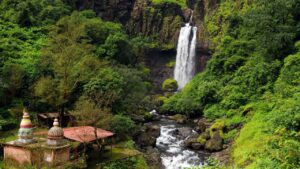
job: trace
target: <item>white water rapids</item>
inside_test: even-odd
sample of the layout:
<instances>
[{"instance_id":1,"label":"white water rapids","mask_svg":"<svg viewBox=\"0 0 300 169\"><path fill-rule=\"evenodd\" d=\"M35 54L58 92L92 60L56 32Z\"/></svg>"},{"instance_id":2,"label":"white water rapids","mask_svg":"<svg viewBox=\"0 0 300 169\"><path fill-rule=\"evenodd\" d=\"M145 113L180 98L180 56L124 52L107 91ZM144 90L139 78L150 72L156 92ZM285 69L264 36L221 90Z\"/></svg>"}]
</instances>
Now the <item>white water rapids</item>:
<instances>
[{"instance_id":1,"label":"white water rapids","mask_svg":"<svg viewBox=\"0 0 300 169\"><path fill-rule=\"evenodd\" d=\"M191 23L186 23L184 27L181 28L179 37L178 42L176 59L176 63L174 73L174 79L177 81L179 90L183 88L193 77L195 75L196 69L196 64L195 66L196 60L196 46L197 38L196 40L197 32L197 27L194 27L189 24Z\"/></svg>"},{"instance_id":2,"label":"white water rapids","mask_svg":"<svg viewBox=\"0 0 300 169\"><path fill-rule=\"evenodd\" d=\"M188 149L183 146L184 139L183 139L176 135L174 135L174 131L180 128L182 126L178 126L175 122L164 119L163 119L160 125L161 129L161 133L160 137L157 138L156 145L161 154L162 163L164 168L167 169L183 169L187 167L199 167L203 165L204 163L204 155L202 155L198 152L194 151Z\"/></svg>"}]
</instances>

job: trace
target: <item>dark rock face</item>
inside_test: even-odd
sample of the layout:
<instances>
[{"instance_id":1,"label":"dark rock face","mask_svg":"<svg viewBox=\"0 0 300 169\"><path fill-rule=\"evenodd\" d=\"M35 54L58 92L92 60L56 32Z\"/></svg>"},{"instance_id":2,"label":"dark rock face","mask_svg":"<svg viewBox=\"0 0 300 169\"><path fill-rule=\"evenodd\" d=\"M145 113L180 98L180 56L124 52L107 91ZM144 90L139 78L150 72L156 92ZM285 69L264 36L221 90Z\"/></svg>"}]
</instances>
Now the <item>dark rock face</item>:
<instances>
[{"instance_id":1,"label":"dark rock face","mask_svg":"<svg viewBox=\"0 0 300 169\"><path fill-rule=\"evenodd\" d=\"M134 5L129 22L126 24L126 28L129 34L134 36L141 35L150 37L155 38L160 41L158 42L161 44L166 46L162 47L168 49L175 48L180 29L184 19L183 12L178 4L165 3L157 5L152 4L151 0L137 0Z\"/></svg>"},{"instance_id":2,"label":"dark rock face","mask_svg":"<svg viewBox=\"0 0 300 169\"><path fill-rule=\"evenodd\" d=\"M73 6L79 10L83 10L88 9L94 10L98 16L105 20L121 22L123 24L127 23L130 18L131 11L132 11L135 0L77 0L70 2Z\"/></svg>"},{"instance_id":3,"label":"dark rock face","mask_svg":"<svg viewBox=\"0 0 300 169\"><path fill-rule=\"evenodd\" d=\"M174 68L172 67L170 68L166 66L168 62L173 61L175 61L176 52L169 52L151 51L153 52L149 52L144 58L145 58L145 62L147 67L151 68L150 77L151 80L153 84L155 92L158 93L163 93L162 86L163 81L168 78L173 77Z\"/></svg>"}]
</instances>

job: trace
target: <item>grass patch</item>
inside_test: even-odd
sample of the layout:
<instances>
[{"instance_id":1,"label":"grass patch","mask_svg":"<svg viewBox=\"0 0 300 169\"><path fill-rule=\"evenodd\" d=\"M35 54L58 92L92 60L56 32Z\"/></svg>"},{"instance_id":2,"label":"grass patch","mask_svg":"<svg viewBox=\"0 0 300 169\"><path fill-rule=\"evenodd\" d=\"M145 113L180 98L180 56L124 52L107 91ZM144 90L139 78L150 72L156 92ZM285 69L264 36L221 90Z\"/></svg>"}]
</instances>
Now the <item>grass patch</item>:
<instances>
[{"instance_id":1,"label":"grass patch","mask_svg":"<svg viewBox=\"0 0 300 169\"><path fill-rule=\"evenodd\" d=\"M3 143L15 140L19 137L17 136L18 132L18 129L13 129L15 130L11 130L3 132L2 133L0 140L1 143Z\"/></svg>"},{"instance_id":2,"label":"grass patch","mask_svg":"<svg viewBox=\"0 0 300 169\"><path fill-rule=\"evenodd\" d=\"M134 149L126 148L124 148L113 146L111 150L110 147L107 147L103 154L104 157L108 157L103 159L107 159L109 160L105 160L102 162L113 161L118 160L141 154L140 152Z\"/></svg>"},{"instance_id":3,"label":"grass patch","mask_svg":"<svg viewBox=\"0 0 300 169\"><path fill-rule=\"evenodd\" d=\"M104 150L101 152L94 152L90 154L89 153L88 168L94 169L92 168L99 168L99 166L103 166L114 162L127 159L132 157L136 157L142 155L142 153L137 150L135 150L133 146L131 141L126 141L128 142L121 142L117 144L110 146L106 146Z\"/></svg>"}]
</instances>

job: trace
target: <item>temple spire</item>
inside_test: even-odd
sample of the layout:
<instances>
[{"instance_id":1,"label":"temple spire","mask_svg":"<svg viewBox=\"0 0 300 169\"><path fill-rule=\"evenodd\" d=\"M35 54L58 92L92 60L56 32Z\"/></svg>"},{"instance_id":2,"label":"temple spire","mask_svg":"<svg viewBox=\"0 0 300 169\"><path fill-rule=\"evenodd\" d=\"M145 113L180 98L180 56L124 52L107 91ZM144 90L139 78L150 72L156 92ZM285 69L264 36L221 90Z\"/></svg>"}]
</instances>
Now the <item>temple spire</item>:
<instances>
[{"instance_id":1,"label":"temple spire","mask_svg":"<svg viewBox=\"0 0 300 169\"><path fill-rule=\"evenodd\" d=\"M33 140L33 127L32 123L30 119L29 113L27 112L25 108L23 110L23 116L20 124L20 128L18 134L19 139L18 140L19 143L25 143L23 144L35 142Z\"/></svg>"},{"instance_id":2,"label":"temple spire","mask_svg":"<svg viewBox=\"0 0 300 169\"><path fill-rule=\"evenodd\" d=\"M64 132L62 128L60 127L59 126L59 122L57 118L55 118L53 123L53 127L48 131L48 137L47 144L53 146L60 146L64 144L65 144L65 142L63 138L64 138Z\"/></svg>"}]
</instances>

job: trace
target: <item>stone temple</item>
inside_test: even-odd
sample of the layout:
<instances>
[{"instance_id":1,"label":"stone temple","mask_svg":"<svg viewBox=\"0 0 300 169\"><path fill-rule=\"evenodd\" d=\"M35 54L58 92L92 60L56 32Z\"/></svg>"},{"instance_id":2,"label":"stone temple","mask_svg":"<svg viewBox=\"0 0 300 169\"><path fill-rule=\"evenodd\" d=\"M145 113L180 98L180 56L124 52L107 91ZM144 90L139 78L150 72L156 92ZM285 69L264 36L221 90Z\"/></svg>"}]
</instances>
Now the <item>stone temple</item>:
<instances>
[{"instance_id":1,"label":"stone temple","mask_svg":"<svg viewBox=\"0 0 300 169\"><path fill-rule=\"evenodd\" d=\"M53 126L48 132L47 139L43 138L33 138L33 127L32 123L30 119L29 113L24 110L23 113L23 117L20 124L20 128L18 132L18 139L13 141L8 142L4 144L4 160L5 164L9 165L13 165L21 168L25 164L34 165L39 167L44 166L58 166L70 160L70 146L64 138L64 133L63 129L59 127L58 119L54 120Z\"/></svg>"}]
</instances>

